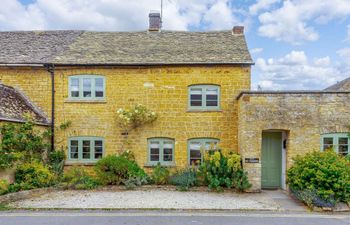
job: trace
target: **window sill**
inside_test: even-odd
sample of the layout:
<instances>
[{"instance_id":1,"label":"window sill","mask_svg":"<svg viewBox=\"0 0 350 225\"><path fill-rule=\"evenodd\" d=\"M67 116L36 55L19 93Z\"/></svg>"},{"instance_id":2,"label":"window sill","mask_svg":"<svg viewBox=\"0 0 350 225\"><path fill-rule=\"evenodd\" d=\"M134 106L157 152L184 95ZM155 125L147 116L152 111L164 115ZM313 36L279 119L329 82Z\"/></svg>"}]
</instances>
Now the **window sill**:
<instances>
[{"instance_id":1,"label":"window sill","mask_svg":"<svg viewBox=\"0 0 350 225\"><path fill-rule=\"evenodd\" d=\"M147 163L143 166L146 168L152 168L157 166L159 164L155 163L157 164L151 163ZM170 163L172 164L160 164L162 168L163 167L167 167L171 168L172 167L176 167L176 164L174 163Z\"/></svg>"},{"instance_id":2,"label":"window sill","mask_svg":"<svg viewBox=\"0 0 350 225\"><path fill-rule=\"evenodd\" d=\"M191 113L206 112L222 112L222 110L220 109L189 109L185 112Z\"/></svg>"},{"instance_id":3,"label":"window sill","mask_svg":"<svg viewBox=\"0 0 350 225\"><path fill-rule=\"evenodd\" d=\"M108 102L104 99L71 99L69 98L65 100L65 103L85 103L100 104L104 104Z\"/></svg>"},{"instance_id":4,"label":"window sill","mask_svg":"<svg viewBox=\"0 0 350 225\"><path fill-rule=\"evenodd\" d=\"M97 160L91 161L77 161L67 160L69 161L65 161L64 165L67 166L92 166L96 164L97 162Z\"/></svg>"}]
</instances>

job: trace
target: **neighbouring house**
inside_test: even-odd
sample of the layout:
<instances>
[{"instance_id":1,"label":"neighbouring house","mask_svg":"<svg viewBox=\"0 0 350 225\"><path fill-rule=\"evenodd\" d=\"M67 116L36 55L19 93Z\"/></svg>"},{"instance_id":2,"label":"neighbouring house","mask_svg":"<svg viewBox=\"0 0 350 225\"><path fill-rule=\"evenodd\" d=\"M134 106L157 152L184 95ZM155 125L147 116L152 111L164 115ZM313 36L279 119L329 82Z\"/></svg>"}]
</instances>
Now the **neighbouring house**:
<instances>
[{"instance_id":1,"label":"neighbouring house","mask_svg":"<svg viewBox=\"0 0 350 225\"><path fill-rule=\"evenodd\" d=\"M255 92L250 90L252 60L245 39L243 27L237 26L228 31L197 32L167 31L160 30L160 15L153 12L150 16L150 27L148 31L131 32L51 31L11 32L0 32L0 82L6 87L26 98L30 99L30 104L42 118L42 123L50 122L51 127L70 121L72 125L67 129L53 135L52 141L57 149L64 148L67 154L66 165L92 165L101 157L119 152L124 139L123 131L117 126L117 109L122 108L130 108L137 104L143 104L157 113L159 117L153 124L134 130L129 135L129 150L133 151L137 162L146 168L151 168L158 163L169 167L184 168L201 161L203 156L200 150L219 145L221 149L240 152L254 190L265 188L285 188L285 170L291 165L293 156L335 145L337 151L342 154L347 154L349 140L346 135L350 121L350 108L347 104L350 98L350 92L334 90L307 92ZM1 104L13 100L1 100ZM24 120L17 115L16 120Z\"/></svg>"}]
</instances>

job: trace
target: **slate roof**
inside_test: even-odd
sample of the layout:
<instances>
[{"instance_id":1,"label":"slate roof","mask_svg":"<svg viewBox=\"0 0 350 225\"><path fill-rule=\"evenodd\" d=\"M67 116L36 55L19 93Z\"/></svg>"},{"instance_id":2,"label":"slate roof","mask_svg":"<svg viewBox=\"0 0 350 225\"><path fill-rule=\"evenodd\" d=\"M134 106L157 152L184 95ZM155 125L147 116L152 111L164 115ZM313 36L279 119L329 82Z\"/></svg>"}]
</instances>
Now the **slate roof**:
<instances>
[{"instance_id":1,"label":"slate roof","mask_svg":"<svg viewBox=\"0 0 350 225\"><path fill-rule=\"evenodd\" d=\"M330 91L350 91L350 77L348 78L343 80L333 85L328 87L325 89L323 90Z\"/></svg>"},{"instance_id":2,"label":"slate roof","mask_svg":"<svg viewBox=\"0 0 350 225\"><path fill-rule=\"evenodd\" d=\"M49 121L43 113L32 103L31 103L29 99L20 92L14 88L6 85L0 84L0 121L4 121L23 122L26 120L25 117L26 114L30 114L35 122L41 124L45 125L49 125Z\"/></svg>"},{"instance_id":3,"label":"slate roof","mask_svg":"<svg viewBox=\"0 0 350 225\"><path fill-rule=\"evenodd\" d=\"M0 64L33 63L54 63L60 65L96 65L100 64L107 65L148 65L171 64L252 64L253 62L251 57L243 34L232 34L232 31L198 32L172 31L151 32L147 31L133 32L102 32L80 31L46 31L40 32L31 31L27 32L0 32Z\"/></svg>"}]
</instances>

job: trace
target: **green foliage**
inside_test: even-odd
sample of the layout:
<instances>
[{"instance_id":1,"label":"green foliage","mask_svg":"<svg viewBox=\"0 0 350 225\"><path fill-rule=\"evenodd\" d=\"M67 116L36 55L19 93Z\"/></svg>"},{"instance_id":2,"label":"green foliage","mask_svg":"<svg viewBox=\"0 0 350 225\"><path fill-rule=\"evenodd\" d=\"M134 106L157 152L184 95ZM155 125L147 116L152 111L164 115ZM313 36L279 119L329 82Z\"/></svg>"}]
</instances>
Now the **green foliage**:
<instances>
[{"instance_id":1,"label":"green foliage","mask_svg":"<svg viewBox=\"0 0 350 225\"><path fill-rule=\"evenodd\" d=\"M127 130L134 129L143 125L154 122L157 118L158 117L156 113L150 110L145 106L138 104L133 108L128 110L120 108L117 112L118 114L118 118L120 126L127 131Z\"/></svg>"},{"instance_id":2,"label":"green foliage","mask_svg":"<svg viewBox=\"0 0 350 225\"><path fill-rule=\"evenodd\" d=\"M64 174L63 179L63 186L70 189L92 189L97 188L100 184L97 179L89 174L84 168L80 167L74 167Z\"/></svg>"},{"instance_id":3,"label":"green foliage","mask_svg":"<svg viewBox=\"0 0 350 225\"><path fill-rule=\"evenodd\" d=\"M38 162L34 162L30 163L26 163L17 166L15 176L15 182L19 185L19 189L22 190L27 190L36 188L40 188L52 186L55 182L55 177L53 173L49 170L49 168Z\"/></svg>"},{"instance_id":4,"label":"green foliage","mask_svg":"<svg viewBox=\"0 0 350 225\"><path fill-rule=\"evenodd\" d=\"M177 172L170 177L169 179L169 183L173 185L177 186L178 189L182 191L186 191L191 187L196 186L198 182L197 181L197 173L196 169L192 168L189 169Z\"/></svg>"},{"instance_id":5,"label":"green foliage","mask_svg":"<svg viewBox=\"0 0 350 225\"><path fill-rule=\"evenodd\" d=\"M62 175L64 167L64 160L66 159L65 152L62 150L55 150L57 151L50 152L49 155L48 162L52 170L55 174L59 176Z\"/></svg>"},{"instance_id":6,"label":"green foliage","mask_svg":"<svg viewBox=\"0 0 350 225\"><path fill-rule=\"evenodd\" d=\"M350 202L350 163L345 158L340 156L332 150L321 152L317 151L301 156L296 157L293 166L288 170L287 174L288 178L287 181L294 193L303 191L312 192L317 196L312 198L314 199L319 199L325 201L333 199L337 202L341 201L346 202ZM304 197L300 197L302 201L310 204L310 200L308 200ZM304 196L302 194L298 196ZM311 203L313 203L313 199Z\"/></svg>"},{"instance_id":7,"label":"green foliage","mask_svg":"<svg viewBox=\"0 0 350 225\"><path fill-rule=\"evenodd\" d=\"M350 162L350 154L349 154L344 158Z\"/></svg>"},{"instance_id":8,"label":"green foliage","mask_svg":"<svg viewBox=\"0 0 350 225\"><path fill-rule=\"evenodd\" d=\"M238 154L231 153L226 156L222 154L220 150L210 153L206 153L203 164L199 168L201 176L203 176L204 183L207 184L210 189L214 189L220 192L224 187L229 188L233 188L239 191L243 191L251 187L251 184L248 182L247 173L243 171L241 164L240 157Z\"/></svg>"},{"instance_id":9,"label":"green foliage","mask_svg":"<svg viewBox=\"0 0 350 225\"><path fill-rule=\"evenodd\" d=\"M153 182L154 183L158 185L163 185L168 183L168 181L170 174L169 170L166 168L161 166L159 162L156 167L153 168L153 172L152 173L151 178Z\"/></svg>"},{"instance_id":10,"label":"green foliage","mask_svg":"<svg viewBox=\"0 0 350 225\"><path fill-rule=\"evenodd\" d=\"M0 169L9 168L13 166L14 162L20 158L27 162L31 162L33 160L41 160L43 152L48 148L48 144L46 142L46 132L41 132L34 128L34 123L31 121L27 121L26 123L20 124L5 124L0 128L0 132L2 137L2 141L0 145Z\"/></svg>"},{"instance_id":11,"label":"green foliage","mask_svg":"<svg viewBox=\"0 0 350 225\"><path fill-rule=\"evenodd\" d=\"M8 192L9 184L7 181L8 180L0 179L0 195L5 194Z\"/></svg>"},{"instance_id":12,"label":"green foliage","mask_svg":"<svg viewBox=\"0 0 350 225\"><path fill-rule=\"evenodd\" d=\"M111 155L105 157L97 162L95 167L95 171L97 176L100 180L102 184L107 185L118 185L122 183L126 182L130 179L135 178L139 178L144 184L148 177L144 170L139 167L136 162L128 159L122 156Z\"/></svg>"}]
</instances>

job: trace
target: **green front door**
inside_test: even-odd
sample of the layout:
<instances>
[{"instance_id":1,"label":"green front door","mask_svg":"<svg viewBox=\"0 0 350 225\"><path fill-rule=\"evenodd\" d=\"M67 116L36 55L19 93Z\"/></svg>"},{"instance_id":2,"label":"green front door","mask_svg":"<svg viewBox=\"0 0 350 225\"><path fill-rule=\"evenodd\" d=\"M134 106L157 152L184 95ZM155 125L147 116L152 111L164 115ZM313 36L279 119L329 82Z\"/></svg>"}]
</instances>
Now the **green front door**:
<instances>
[{"instance_id":1,"label":"green front door","mask_svg":"<svg viewBox=\"0 0 350 225\"><path fill-rule=\"evenodd\" d=\"M262 137L262 154L261 158L262 166L262 188L281 188L282 158L282 132L263 132Z\"/></svg>"}]
</instances>

